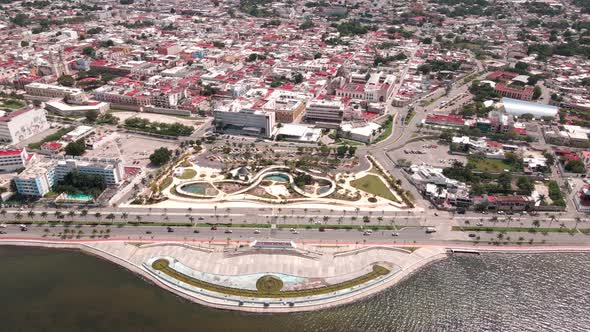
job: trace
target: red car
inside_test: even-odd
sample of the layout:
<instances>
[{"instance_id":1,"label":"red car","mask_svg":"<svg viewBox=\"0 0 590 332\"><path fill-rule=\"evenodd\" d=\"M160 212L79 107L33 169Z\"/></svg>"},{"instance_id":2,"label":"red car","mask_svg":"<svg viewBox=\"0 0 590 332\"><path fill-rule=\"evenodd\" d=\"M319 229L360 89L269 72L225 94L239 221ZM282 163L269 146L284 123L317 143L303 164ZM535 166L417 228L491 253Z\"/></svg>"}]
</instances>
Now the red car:
<instances>
[{"instance_id":1,"label":"red car","mask_svg":"<svg viewBox=\"0 0 590 332\"><path fill-rule=\"evenodd\" d=\"M217 230L217 226L213 226L212 225L211 230Z\"/></svg>"},{"instance_id":2,"label":"red car","mask_svg":"<svg viewBox=\"0 0 590 332\"><path fill-rule=\"evenodd\" d=\"M319 228L320 233L321 232L325 232L325 228Z\"/></svg>"}]
</instances>

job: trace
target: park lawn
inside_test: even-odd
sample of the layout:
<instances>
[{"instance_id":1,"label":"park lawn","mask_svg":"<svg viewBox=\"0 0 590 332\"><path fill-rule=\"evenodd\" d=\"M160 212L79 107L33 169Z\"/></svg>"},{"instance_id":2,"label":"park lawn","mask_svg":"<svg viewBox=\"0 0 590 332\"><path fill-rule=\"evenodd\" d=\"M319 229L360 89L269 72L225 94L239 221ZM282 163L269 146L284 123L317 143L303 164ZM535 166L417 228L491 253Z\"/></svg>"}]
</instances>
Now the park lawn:
<instances>
[{"instance_id":1,"label":"park lawn","mask_svg":"<svg viewBox=\"0 0 590 332\"><path fill-rule=\"evenodd\" d=\"M381 134L373 143L377 143L388 138L392 133L393 125L393 121L388 121L385 126L383 131Z\"/></svg>"},{"instance_id":2,"label":"park lawn","mask_svg":"<svg viewBox=\"0 0 590 332\"><path fill-rule=\"evenodd\" d=\"M181 179L186 180L194 178L196 175L197 174L195 170L191 169L187 169L177 178Z\"/></svg>"},{"instance_id":3,"label":"park lawn","mask_svg":"<svg viewBox=\"0 0 590 332\"><path fill-rule=\"evenodd\" d=\"M352 186L358 189L380 197L396 202L398 201L396 197L393 194L387 187L383 181L377 175L369 174L361 178L351 181Z\"/></svg>"},{"instance_id":4,"label":"park lawn","mask_svg":"<svg viewBox=\"0 0 590 332\"><path fill-rule=\"evenodd\" d=\"M23 102L19 100L9 99L3 99L1 100L0 101L0 107L5 108L12 109L14 110L19 109L27 105Z\"/></svg>"},{"instance_id":5,"label":"park lawn","mask_svg":"<svg viewBox=\"0 0 590 332\"><path fill-rule=\"evenodd\" d=\"M170 176L167 176L160 184L160 191L165 189L172 184L173 180L174 179Z\"/></svg>"},{"instance_id":6,"label":"park lawn","mask_svg":"<svg viewBox=\"0 0 590 332\"><path fill-rule=\"evenodd\" d=\"M363 146L367 144L357 141L340 138L340 140L336 143L339 145L359 146Z\"/></svg>"},{"instance_id":7,"label":"park lawn","mask_svg":"<svg viewBox=\"0 0 590 332\"><path fill-rule=\"evenodd\" d=\"M327 294L359 286L379 277L389 274L390 270L377 264L373 265L372 271L368 273L355 278L334 284L322 286L315 288L292 290L280 290L281 286L273 290L261 290L243 289L220 285L207 282L182 273L170 267L168 261L163 259L158 259L152 263L152 268L188 285L227 295L257 298L288 298L312 296Z\"/></svg>"},{"instance_id":8,"label":"park lawn","mask_svg":"<svg viewBox=\"0 0 590 332\"><path fill-rule=\"evenodd\" d=\"M491 173L495 173L502 172L506 169L511 171L512 167L503 161L496 159L469 159L469 164L474 165L474 170L486 172Z\"/></svg>"}]
</instances>

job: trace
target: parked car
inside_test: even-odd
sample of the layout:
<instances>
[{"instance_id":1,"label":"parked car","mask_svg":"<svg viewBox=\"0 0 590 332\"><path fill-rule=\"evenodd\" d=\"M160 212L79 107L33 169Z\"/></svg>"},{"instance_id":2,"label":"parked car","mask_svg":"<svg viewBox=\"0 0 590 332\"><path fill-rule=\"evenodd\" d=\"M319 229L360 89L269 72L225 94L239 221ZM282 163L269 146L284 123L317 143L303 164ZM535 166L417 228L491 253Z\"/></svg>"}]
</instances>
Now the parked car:
<instances>
[{"instance_id":1,"label":"parked car","mask_svg":"<svg viewBox=\"0 0 590 332\"><path fill-rule=\"evenodd\" d=\"M260 232L257 228L255 231L254 229L254 234L260 234Z\"/></svg>"},{"instance_id":2,"label":"parked car","mask_svg":"<svg viewBox=\"0 0 590 332\"><path fill-rule=\"evenodd\" d=\"M212 225L211 230L217 230L217 226L213 226Z\"/></svg>"},{"instance_id":3,"label":"parked car","mask_svg":"<svg viewBox=\"0 0 590 332\"><path fill-rule=\"evenodd\" d=\"M392 232L392 236L397 236L395 237L399 236L399 233L398 232Z\"/></svg>"},{"instance_id":4,"label":"parked car","mask_svg":"<svg viewBox=\"0 0 590 332\"><path fill-rule=\"evenodd\" d=\"M325 228L319 228L320 233L321 232L325 232Z\"/></svg>"},{"instance_id":5,"label":"parked car","mask_svg":"<svg viewBox=\"0 0 590 332\"><path fill-rule=\"evenodd\" d=\"M199 233L201 232L197 229L193 230L193 233Z\"/></svg>"},{"instance_id":6,"label":"parked car","mask_svg":"<svg viewBox=\"0 0 590 332\"><path fill-rule=\"evenodd\" d=\"M468 236L472 238L476 237L476 234L474 233L470 233Z\"/></svg>"},{"instance_id":7,"label":"parked car","mask_svg":"<svg viewBox=\"0 0 590 332\"><path fill-rule=\"evenodd\" d=\"M234 232L230 229L226 229L224 233L228 233L229 234Z\"/></svg>"},{"instance_id":8,"label":"parked car","mask_svg":"<svg viewBox=\"0 0 590 332\"><path fill-rule=\"evenodd\" d=\"M146 231L146 234L152 234L152 231Z\"/></svg>"},{"instance_id":9,"label":"parked car","mask_svg":"<svg viewBox=\"0 0 590 332\"><path fill-rule=\"evenodd\" d=\"M167 227L167 232L174 232L173 228L171 227Z\"/></svg>"}]
</instances>

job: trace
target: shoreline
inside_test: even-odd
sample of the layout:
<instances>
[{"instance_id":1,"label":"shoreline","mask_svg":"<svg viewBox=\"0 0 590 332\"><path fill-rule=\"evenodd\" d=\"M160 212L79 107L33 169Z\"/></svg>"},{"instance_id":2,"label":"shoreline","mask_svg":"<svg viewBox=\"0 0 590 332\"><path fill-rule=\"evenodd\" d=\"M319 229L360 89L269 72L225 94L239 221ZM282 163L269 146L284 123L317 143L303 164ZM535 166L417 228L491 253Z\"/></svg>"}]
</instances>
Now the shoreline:
<instances>
[{"instance_id":1,"label":"shoreline","mask_svg":"<svg viewBox=\"0 0 590 332\"><path fill-rule=\"evenodd\" d=\"M590 252L590 246L561 246L537 248L533 246L516 248L467 247L457 246L436 246L443 251L420 259L384 280L375 283L358 292L337 296L333 299L321 301L303 306L289 307L284 306L268 307L237 306L213 300L204 296L200 296L179 285L174 285L156 276L153 272L126 259L101 249L79 241L62 241L1 239L0 245L12 246L37 247L51 249L76 250L117 265L135 274L145 281L170 292L191 302L211 308L261 314L268 313L286 313L305 312L332 308L368 299L398 284L416 272L434 262L448 258L456 254L464 255L486 253L509 254L541 254L564 253L583 253ZM464 253L452 253L452 249L467 251ZM166 244L171 241L163 241L157 243ZM124 240L110 240L126 243Z\"/></svg>"}]
</instances>

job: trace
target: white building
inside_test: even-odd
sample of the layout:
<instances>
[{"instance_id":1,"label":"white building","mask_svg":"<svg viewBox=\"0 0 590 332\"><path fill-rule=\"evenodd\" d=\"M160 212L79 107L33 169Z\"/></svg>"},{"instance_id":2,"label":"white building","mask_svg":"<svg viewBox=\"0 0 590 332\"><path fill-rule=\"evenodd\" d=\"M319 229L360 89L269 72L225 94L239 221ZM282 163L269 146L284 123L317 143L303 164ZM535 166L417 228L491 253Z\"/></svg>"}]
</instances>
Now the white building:
<instances>
[{"instance_id":1,"label":"white building","mask_svg":"<svg viewBox=\"0 0 590 332\"><path fill-rule=\"evenodd\" d=\"M59 160L55 167L55 178L56 182L62 181L65 176L71 172L76 171L85 174L89 174L98 175L102 177L107 185L115 185L120 183L123 181L124 173L124 169L121 161L113 159L89 160L73 159Z\"/></svg>"},{"instance_id":2,"label":"white building","mask_svg":"<svg viewBox=\"0 0 590 332\"><path fill-rule=\"evenodd\" d=\"M238 111L226 110L216 110L213 112L214 122L217 128L223 130L235 130L247 135L270 137L272 135L275 124L275 113L271 112L260 111L249 109L242 109Z\"/></svg>"},{"instance_id":3,"label":"white building","mask_svg":"<svg viewBox=\"0 0 590 332\"><path fill-rule=\"evenodd\" d=\"M87 96L82 89L47 84L35 82L25 85L26 97L28 99L42 101L49 101L53 99L60 99L67 98L68 103L79 104L87 102Z\"/></svg>"},{"instance_id":4,"label":"white building","mask_svg":"<svg viewBox=\"0 0 590 332\"><path fill-rule=\"evenodd\" d=\"M357 124L359 123L345 123L341 125L340 129L342 133L342 137L353 140L365 143L371 143L381 132L381 126L375 123L371 122Z\"/></svg>"},{"instance_id":5,"label":"white building","mask_svg":"<svg viewBox=\"0 0 590 332\"><path fill-rule=\"evenodd\" d=\"M120 160L109 159L93 160L74 159L73 158L58 161L54 160L44 163L33 163L22 172L14 178L16 187L19 194L27 196L42 197L50 191L54 185L63 180L65 176L71 172L76 171L85 174L92 174L102 176L107 185L115 185L119 184L123 181L124 173L124 168Z\"/></svg>"},{"instance_id":6,"label":"white building","mask_svg":"<svg viewBox=\"0 0 590 332\"><path fill-rule=\"evenodd\" d=\"M9 172L24 168L28 162L34 159L35 155L27 153L26 149L21 149L0 151L0 172Z\"/></svg>"},{"instance_id":7,"label":"white building","mask_svg":"<svg viewBox=\"0 0 590 332\"><path fill-rule=\"evenodd\" d=\"M28 108L8 113L0 111L0 141L15 144L45 130L49 127L46 117L46 111L42 109L31 108Z\"/></svg>"},{"instance_id":8,"label":"white building","mask_svg":"<svg viewBox=\"0 0 590 332\"><path fill-rule=\"evenodd\" d=\"M42 197L49 192L54 185L54 165L51 161L50 163L33 163L17 176L14 179L16 188L18 193L25 196Z\"/></svg>"},{"instance_id":9,"label":"white building","mask_svg":"<svg viewBox=\"0 0 590 332\"><path fill-rule=\"evenodd\" d=\"M305 118L306 121L315 122L319 122L338 123L342 122L343 117L344 113L344 107L340 101L314 100L309 102L306 109Z\"/></svg>"}]
</instances>

